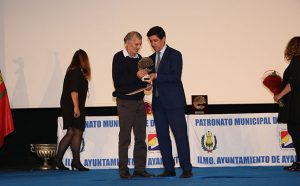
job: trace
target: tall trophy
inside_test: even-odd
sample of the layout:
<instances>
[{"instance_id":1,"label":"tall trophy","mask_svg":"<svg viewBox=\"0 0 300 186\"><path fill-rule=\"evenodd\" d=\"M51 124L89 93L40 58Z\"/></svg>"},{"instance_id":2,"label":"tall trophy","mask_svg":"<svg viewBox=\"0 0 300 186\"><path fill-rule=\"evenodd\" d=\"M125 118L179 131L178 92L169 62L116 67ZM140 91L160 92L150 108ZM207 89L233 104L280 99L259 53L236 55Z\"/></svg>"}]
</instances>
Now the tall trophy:
<instances>
[{"instance_id":1,"label":"tall trophy","mask_svg":"<svg viewBox=\"0 0 300 186\"><path fill-rule=\"evenodd\" d=\"M53 168L48 164L48 160L52 158L56 155L57 148L57 144L31 144L31 149L30 147L31 152L35 153L39 158L43 159L43 165L40 167L38 168L41 170L48 170Z\"/></svg>"}]
</instances>

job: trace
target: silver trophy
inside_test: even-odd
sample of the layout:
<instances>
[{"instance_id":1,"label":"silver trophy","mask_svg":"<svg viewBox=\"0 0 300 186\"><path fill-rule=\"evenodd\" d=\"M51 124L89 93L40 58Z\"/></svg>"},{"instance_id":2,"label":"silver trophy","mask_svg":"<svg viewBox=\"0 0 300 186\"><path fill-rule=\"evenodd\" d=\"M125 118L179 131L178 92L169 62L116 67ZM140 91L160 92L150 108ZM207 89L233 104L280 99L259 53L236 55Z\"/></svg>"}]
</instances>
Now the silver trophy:
<instances>
[{"instance_id":1,"label":"silver trophy","mask_svg":"<svg viewBox=\"0 0 300 186\"><path fill-rule=\"evenodd\" d=\"M47 170L51 169L51 167L48 163L48 160L52 158L56 155L57 148L57 144L31 144L31 149L30 147L31 152L35 153L39 158L43 159L44 163L43 164L39 169L43 170Z\"/></svg>"},{"instance_id":2,"label":"silver trophy","mask_svg":"<svg viewBox=\"0 0 300 186\"><path fill-rule=\"evenodd\" d=\"M141 70L142 70L142 69L147 71L149 73L150 72L153 65L154 64L152 59L148 57L144 57L138 61L138 69ZM143 78L142 76L142 81L149 81L150 79L150 77L148 73L147 75L146 74Z\"/></svg>"}]
</instances>

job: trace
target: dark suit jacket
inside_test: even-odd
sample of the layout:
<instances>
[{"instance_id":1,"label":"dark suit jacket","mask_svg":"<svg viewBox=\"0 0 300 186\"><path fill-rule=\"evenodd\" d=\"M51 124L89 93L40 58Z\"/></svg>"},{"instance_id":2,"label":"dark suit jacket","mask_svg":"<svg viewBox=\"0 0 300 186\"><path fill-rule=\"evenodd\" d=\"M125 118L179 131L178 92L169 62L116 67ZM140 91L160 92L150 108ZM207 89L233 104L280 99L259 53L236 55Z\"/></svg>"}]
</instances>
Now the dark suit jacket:
<instances>
[{"instance_id":1,"label":"dark suit jacket","mask_svg":"<svg viewBox=\"0 0 300 186\"><path fill-rule=\"evenodd\" d=\"M156 96L156 88L160 99L162 103L165 108L170 109L184 107L186 104L185 94L181 79L182 69L183 64L182 63L182 56L180 52L168 46L167 47L162 57L157 73L157 79L154 80L153 85L153 97ZM156 60L156 52L149 57L155 62ZM155 68L153 68L151 72L155 72ZM153 108L155 111L155 104Z\"/></svg>"},{"instance_id":2,"label":"dark suit jacket","mask_svg":"<svg viewBox=\"0 0 300 186\"><path fill-rule=\"evenodd\" d=\"M300 56L297 56L293 57L289 65L285 71L283 75L283 79L281 88L283 89L287 83L290 83L291 88L291 92L285 95L282 99L285 105L285 107L279 107L278 123L279 122L287 122L296 123L298 124L300 120Z\"/></svg>"}]
</instances>

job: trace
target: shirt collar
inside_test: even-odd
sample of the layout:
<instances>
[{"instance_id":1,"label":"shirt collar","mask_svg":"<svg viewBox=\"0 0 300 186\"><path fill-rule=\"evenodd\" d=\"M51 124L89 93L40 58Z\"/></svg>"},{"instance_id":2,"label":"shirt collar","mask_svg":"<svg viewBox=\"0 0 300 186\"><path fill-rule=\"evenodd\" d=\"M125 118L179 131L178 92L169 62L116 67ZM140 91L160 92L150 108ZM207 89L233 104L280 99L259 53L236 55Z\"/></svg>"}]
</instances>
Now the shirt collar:
<instances>
[{"instance_id":1,"label":"shirt collar","mask_svg":"<svg viewBox=\"0 0 300 186\"><path fill-rule=\"evenodd\" d=\"M128 53L126 49L123 49L123 53L124 57L136 58L140 58L139 57L137 53L134 57L131 57Z\"/></svg>"},{"instance_id":2,"label":"shirt collar","mask_svg":"<svg viewBox=\"0 0 300 186\"><path fill-rule=\"evenodd\" d=\"M167 45L166 45L159 51L160 53L160 57L162 57L167 47Z\"/></svg>"}]
</instances>

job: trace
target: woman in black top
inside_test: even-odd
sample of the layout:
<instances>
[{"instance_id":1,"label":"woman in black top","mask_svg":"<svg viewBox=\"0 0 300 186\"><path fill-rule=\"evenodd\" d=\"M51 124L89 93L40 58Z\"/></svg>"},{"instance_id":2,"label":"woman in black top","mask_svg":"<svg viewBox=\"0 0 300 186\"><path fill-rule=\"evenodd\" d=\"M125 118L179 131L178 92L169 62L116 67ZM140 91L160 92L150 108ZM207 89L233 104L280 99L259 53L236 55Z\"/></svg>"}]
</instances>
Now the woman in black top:
<instances>
[{"instance_id":1,"label":"woman in black top","mask_svg":"<svg viewBox=\"0 0 300 186\"><path fill-rule=\"evenodd\" d=\"M72 151L73 159L71 166L73 171L74 168L80 171L88 171L89 169L83 166L80 161L80 147L83 133L85 129L85 104L88 88L88 81L91 77L91 73L89 61L87 53L83 50L79 49L80 50L76 51L70 64L68 68L64 79L63 90L60 102L61 107L62 111L63 121L63 128L68 130L67 132L60 142L58 148L58 152L54 162L57 168L63 170L70 170L62 164L62 159L68 147L70 146Z\"/></svg>"},{"instance_id":2,"label":"woman in black top","mask_svg":"<svg viewBox=\"0 0 300 186\"><path fill-rule=\"evenodd\" d=\"M274 96L274 100L277 101L282 100L285 106L279 108L278 122L287 123L288 132L292 138L293 143L296 153L296 161L290 166L284 168L291 171L300 171L300 37L294 37L288 42L285 52L285 59L290 62L290 63L284 72L282 84L281 86L282 88L281 92L277 95Z\"/></svg>"}]
</instances>

